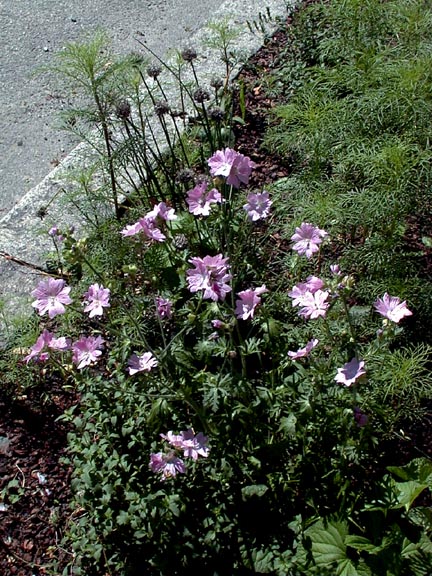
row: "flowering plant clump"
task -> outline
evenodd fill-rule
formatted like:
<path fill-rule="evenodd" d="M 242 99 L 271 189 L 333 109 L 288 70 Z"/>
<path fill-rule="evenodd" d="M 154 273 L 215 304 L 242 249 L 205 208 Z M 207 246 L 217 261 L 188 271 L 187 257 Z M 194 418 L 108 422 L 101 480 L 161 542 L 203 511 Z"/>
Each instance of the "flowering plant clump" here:
<path fill-rule="evenodd" d="M 365 285 L 368 257 L 376 248 L 365 224 L 360 233 L 350 204 L 367 186 L 363 180 L 337 200 L 333 182 L 342 172 L 346 181 L 356 180 L 358 171 L 328 160 L 322 200 L 335 193 L 334 213 L 324 203 L 315 210 L 305 198 L 318 182 L 298 186 L 305 174 L 319 174 L 326 150 L 315 151 L 302 161 L 302 170 L 260 190 L 254 187 L 266 170 L 253 179 L 254 161 L 234 148 L 228 78 L 211 82 L 215 98 L 198 81 L 193 57 L 179 58 L 174 71 L 178 81 L 189 75 L 191 81 L 181 87 L 180 101 L 190 99 L 193 113 L 169 101 L 161 83 L 165 70 L 157 65 L 144 70 L 135 56 L 131 78 L 140 78 L 149 90 L 157 131 L 149 125 L 134 87 L 129 94 L 104 118 L 101 111 L 113 109 L 113 82 L 97 110 L 108 151 L 106 159 L 115 217 L 100 225 L 103 197 L 86 193 L 96 235 L 75 241 L 72 231 L 50 230 L 56 252 L 54 269 L 64 278 L 43 280 L 33 292 L 33 308 L 44 318 L 35 343 L 33 337 L 21 367 L 41 378 L 51 374 L 78 392 L 81 406 L 64 414 L 74 431 L 69 434 L 75 507 L 84 513 L 70 519 L 77 573 L 240 574 L 318 574 L 329 571 L 376 576 L 389 564 L 399 573 L 410 573 L 409 567 L 389 562 L 388 541 L 404 550 L 401 562 L 430 549 L 432 532 L 418 536 L 426 514 L 412 531 L 410 509 L 431 469 L 428 463 L 420 466 L 423 476 L 410 483 L 405 471 L 398 471 L 400 484 L 375 464 L 383 459 L 378 440 L 398 430 L 406 405 L 432 386 L 429 370 L 430 347 L 402 347 L 403 318 L 413 315 L 403 300 L 384 291 L 397 294 L 400 278 L 380 277 Z M 162 130 L 169 148 L 162 158 L 151 137 Z M 224 63 L 229 68 L 232 54 L 227 45 L 230 35 L 220 29 Z M 96 90 L 111 76 L 109 59 L 98 70 Z M 123 205 L 118 202 L 125 181 L 133 188 Z M 404 286 L 404 294 L 415 303 L 415 292 Z M 311 115 L 302 113 L 295 134 Z M 390 185 L 393 165 L 380 189 Z M 388 524 L 399 515 L 404 520 L 399 526 Z M 328 99 L 340 105 L 340 93 Z M 302 153 L 293 141 L 287 149 Z M 375 475 L 361 483 L 372 467 Z M 125 167 L 132 157 L 135 171 Z M 399 248 L 388 260 L 404 254 Z M 103 59 L 103 49 L 91 51 Z M 313 217 L 330 232 L 315 225 Z M 359 249 L 358 263 L 351 257 Z"/>

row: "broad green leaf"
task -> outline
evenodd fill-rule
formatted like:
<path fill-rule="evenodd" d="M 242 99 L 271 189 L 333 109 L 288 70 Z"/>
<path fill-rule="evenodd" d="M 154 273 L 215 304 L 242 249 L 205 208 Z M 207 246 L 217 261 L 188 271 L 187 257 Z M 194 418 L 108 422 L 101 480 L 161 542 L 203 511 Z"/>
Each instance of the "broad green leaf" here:
<path fill-rule="evenodd" d="M 245 486 L 242 490 L 242 495 L 244 499 L 254 496 L 262 497 L 267 491 L 268 490 L 268 486 L 261 484 L 257 485 L 253 485 Z"/>
<path fill-rule="evenodd" d="M 414 501 L 428 486 L 427 484 L 421 484 L 415 481 L 409 481 L 407 482 L 396 482 L 395 486 L 397 490 L 397 504 L 391 506 L 392 509 L 396 509 L 404 507 L 408 511 Z"/>
<path fill-rule="evenodd" d="M 412 480 L 427 484 L 432 488 L 432 461 L 426 458 L 418 458 L 413 460 L 405 466 L 401 467 L 392 466 L 386 467 L 389 471 L 405 481 Z"/>
<path fill-rule="evenodd" d="M 382 548 L 375 546 L 371 541 L 364 537 L 352 535 L 348 535 L 345 539 L 345 544 L 349 547 L 353 548 L 360 551 L 366 551 L 373 554 Z"/>
<path fill-rule="evenodd" d="M 312 542 L 312 553 L 317 566 L 327 566 L 334 562 L 340 562 L 346 558 L 346 550 L 345 539 L 347 535 L 347 528 L 346 524 L 338 522 L 329 523 L 325 528 L 323 521 L 319 521 L 306 531 L 306 535 L 309 536 Z"/>
<path fill-rule="evenodd" d="M 291 437 L 295 437 L 296 429 L 296 424 L 297 420 L 296 416 L 292 413 L 290 413 L 287 417 L 283 417 L 280 422 L 279 431 L 284 432 L 287 436 Z"/>

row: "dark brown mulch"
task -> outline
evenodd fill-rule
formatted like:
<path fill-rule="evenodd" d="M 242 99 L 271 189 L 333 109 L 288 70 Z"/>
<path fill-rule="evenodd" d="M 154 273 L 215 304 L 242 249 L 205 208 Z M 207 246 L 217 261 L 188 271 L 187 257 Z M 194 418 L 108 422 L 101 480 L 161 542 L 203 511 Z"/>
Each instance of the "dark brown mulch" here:
<path fill-rule="evenodd" d="M 56 560 L 61 566 L 68 557 L 68 553 L 59 547 L 67 519 L 71 512 L 68 507 L 70 500 L 70 468 L 60 461 L 65 454 L 67 427 L 56 419 L 69 406 L 77 402 L 77 397 L 51 382 L 46 382 L 46 389 L 35 388 L 27 391 L 27 395 L 13 401 L 7 396 L 0 397 L 0 574 L 7 576 L 38 576 L 57 573 L 51 570 Z M 47 394 L 47 402 L 41 403 L 41 396 Z"/>

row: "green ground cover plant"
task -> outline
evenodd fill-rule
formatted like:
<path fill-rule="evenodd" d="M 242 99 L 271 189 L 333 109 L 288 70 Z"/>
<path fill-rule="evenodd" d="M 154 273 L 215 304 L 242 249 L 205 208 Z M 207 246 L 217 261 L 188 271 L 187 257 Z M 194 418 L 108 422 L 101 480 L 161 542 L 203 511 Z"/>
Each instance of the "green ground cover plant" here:
<path fill-rule="evenodd" d="M 215 28 L 227 77 L 212 81 L 212 91 L 201 86 L 194 68 L 197 52 L 185 49 L 166 71 L 179 87 L 179 109 L 166 100 L 161 74 L 166 65 L 134 56 L 119 64 L 106 57 L 101 35 L 89 44 L 73 44 L 64 51 L 62 68 L 88 91 L 89 109 L 69 113 L 68 122 L 76 130 L 96 124 L 103 139 L 93 144 L 107 175 L 107 186 L 94 189 L 88 175 L 78 175 L 86 201 L 80 204 L 89 222 L 89 236 L 79 239 L 73 229 L 50 228 L 54 249 L 50 261 L 52 273 L 34 288 L 32 305 L 40 320 L 27 340 L 20 334 L 9 337 L 12 344 L 29 347 L 17 368 L 34 384 L 49 376 L 79 390 L 80 402 L 62 416 L 74 426 L 69 438 L 74 497 L 69 530 L 63 545 L 75 554 L 63 575 L 181 575 L 192 572 L 222 576 L 255 574 L 342 576 L 425 576 L 432 571 L 431 513 L 432 463 L 420 446 L 408 463 L 393 452 L 407 423 L 424 418 L 432 394 L 429 271 L 421 267 L 430 241 L 418 222 L 429 212 L 431 175 L 429 141 L 432 84 L 429 69 L 432 12 L 422 1 L 333 0 L 292 10 L 286 34 L 289 40 L 272 75 L 265 77 L 268 92 L 279 102 L 269 123 L 265 146 L 295 159 L 293 175 L 259 190 L 250 187 L 256 162 L 236 149 L 235 127 L 245 121 L 233 113 L 234 100 L 229 81 L 236 58 L 230 45 L 236 39 L 228 24 Z M 159 150 L 153 129 L 155 119 L 166 139 L 166 151 Z M 411 225 L 420 240 L 415 251 L 406 238 Z M 155 111 L 153 119 L 144 110 L 144 101 Z M 125 179 L 132 189 L 123 200 Z"/>

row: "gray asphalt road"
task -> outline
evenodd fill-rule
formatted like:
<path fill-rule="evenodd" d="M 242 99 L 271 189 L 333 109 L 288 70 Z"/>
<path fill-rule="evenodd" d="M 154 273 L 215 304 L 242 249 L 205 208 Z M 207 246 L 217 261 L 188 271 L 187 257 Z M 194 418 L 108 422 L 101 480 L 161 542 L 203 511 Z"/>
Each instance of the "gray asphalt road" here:
<path fill-rule="evenodd" d="M 57 113 L 69 104 L 71 98 L 67 86 L 51 73 L 36 74 L 41 67 L 52 62 L 55 52 L 59 51 L 67 42 L 76 40 L 99 28 L 106 30 L 112 40 L 112 48 L 117 53 L 122 54 L 138 50 L 139 46 L 134 38 L 137 31 L 142 32 L 148 45 L 160 55 L 165 54 L 168 48 L 186 46 L 189 36 L 202 26 L 223 0 L 75 0 L 71 2 L 63 0 L 1 0 L 0 5 L 0 30 L 2 41 L 0 61 L 0 180 L 1 192 L 0 217 L 6 213 L 27 191 L 37 184 L 52 168 L 55 161 L 66 156 L 76 143 L 69 135 L 55 129 Z"/>

